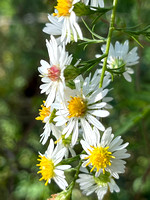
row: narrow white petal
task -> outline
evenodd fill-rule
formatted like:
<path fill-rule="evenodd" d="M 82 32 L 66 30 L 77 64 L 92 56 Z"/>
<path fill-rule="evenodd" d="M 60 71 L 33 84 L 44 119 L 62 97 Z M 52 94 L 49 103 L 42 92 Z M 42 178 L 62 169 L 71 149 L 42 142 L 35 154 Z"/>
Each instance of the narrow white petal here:
<path fill-rule="evenodd" d="M 65 170 L 71 168 L 71 166 L 69 165 L 60 165 L 56 167 L 56 169 L 63 170 Z"/>
<path fill-rule="evenodd" d="M 88 114 L 86 117 L 89 122 L 90 123 L 95 126 L 97 126 L 95 127 L 102 131 L 106 130 L 105 129 L 105 128 L 100 121 L 99 121 L 94 117 L 93 116 Z"/>
<path fill-rule="evenodd" d="M 62 190 L 65 190 L 68 185 L 68 184 L 65 179 L 61 178 L 58 176 L 53 178 L 55 179 L 54 180 L 57 184 Z"/>
<path fill-rule="evenodd" d="M 98 117 L 107 117 L 109 114 L 109 112 L 105 110 L 89 110 L 88 112 L 93 115 L 97 116 Z"/>
<path fill-rule="evenodd" d="M 46 153 L 49 159 L 50 157 L 51 159 L 52 154 L 54 150 L 54 144 L 53 139 L 50 139 L 50 142 L 47 150 Z"/>
<path fill-rule="evenodd" d="M 73 147 L 76 143 L 78 138 L 78 120 L 76 120 L 73 132 L 72 137 L 72 142 L 71 143 Z"/>
<path fill-rule="evenodd" d="M 123 75 L 125 79 L 129 82 L 133 81 L 132 80 L 131 76 L 126 72 L 124 72 Z"/>

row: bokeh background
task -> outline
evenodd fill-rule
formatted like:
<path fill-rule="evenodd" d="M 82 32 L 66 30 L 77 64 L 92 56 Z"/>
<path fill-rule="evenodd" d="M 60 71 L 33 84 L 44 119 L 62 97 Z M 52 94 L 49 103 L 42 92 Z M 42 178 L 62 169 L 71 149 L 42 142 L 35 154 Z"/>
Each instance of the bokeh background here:
<path fill-rule="evenodd" d="M 41 31 L 47 21 L 47 13 L 52 13 L 53 6 L 56 5 L 56 1 L 40 0 L 0 0 L 0 199 L 11 200 L 46 200 L 51 194 L 61 191 L 54 183 L 46 187 L 43 182 L 39 182 L 39 175 L 37 175 L 38 168 L 36 168 L 38 152 L 44 153 L 48 144 L 42 146 L 39 141 L 43 126 L 44 125 L 34 119 L 38 116 L 38 110 L 46 96 L 40 94 L 39 86 L 40 84 L 37 68 L 40 64 L 41 59 L 49 60 L 45 43 L 45 39 L 50 37 Z M 123 42 L 128 38 L 130 41 L 130 48 L 138 45 L 138 51 L 140 58 L 139 64 L 134 67 L 135 71 L 132 83 L 129 83 L 120 77 L 115 77 L 114 81 L 111 85 L 114 89 L 109 94 L 115 98 L 112 102 L 114 109 L 111 110 L 111 114 L 109 118 L 104 120 L 105 126 L 112 126 L 115 135 L 122 135 L 123 139 L 130 143 L 128 150 L 132 155 L 127 161 L 126 173 L 120 176 L 120 179 L 116 181 L 122 191 L 117 194 L 107 194 L 104 200 L 150 200 L 150 116 L 150 41 L 146 38 L 140 35 L 139 40 L 144 47 L 140 46 L 129 36 L 119 32 L 114 32 L 112 41 L 113 43 L 117 40 Z M 120 0 L 117 9 L 117 27 L 130 27 L 143 24 L 143 27 L 150 24 L 149 12 L 150 12 L 150 0 L 130 0 L 122 1 Z M 100 53 L 100 45 L 90 45 L 83 51 L 83 45 L 68 45 L 67 49 L 76 59 L 81 58 L 85 60 L 94 58 L 95 54 Z M 107 36 L 108 26 L 108 21 L 110 17 L 110 12 L 105 15 L 97 23 L 95 31 L 103 36 Z M 95 200 L 97 196 L 84 197 L 80 191 L 77 184 L 73 192 L 73 200 L 82 198 L 82 200 Z M 90 38 L 91 36 L 81 22 L 82 29 L 85 35 Z M 66 179 L 70 182 L 73 173 L 69 173 Z M 89 17 L 84 19 L 90 24 L 92 18 Z M 110 4 L 110 0 L 105 3 Z"/>

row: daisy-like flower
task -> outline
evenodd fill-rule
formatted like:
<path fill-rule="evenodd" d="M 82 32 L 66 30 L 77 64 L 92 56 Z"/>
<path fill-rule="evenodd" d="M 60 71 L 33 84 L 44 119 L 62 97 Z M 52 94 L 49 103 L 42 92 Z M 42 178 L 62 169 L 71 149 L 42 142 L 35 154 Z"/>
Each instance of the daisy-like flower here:
<path fill-rule="evenodd" d="M 90 3 L 91 6 L 96 7 L 101 6 L 99 7 L 104 7 L 104 1 L 102 0 L 91 0 Z M 83 1 L 87 6 L 89 4 L 89 0 L 83 0 Z"/>
<path fill-rule="evenodd" d="M 62 190 L 66 190 L 65 189 L 68 185 L 68 184 L 65 179 L 64 170 L 68 169 L 72 166 L 68 165 L 59 165 L 63 158 L 65 153 L 65 149 L 60 149 L 58 145 L 54 148 L 54 143 L 52 139 L 51 139 L 47 150 L 44 155 L 40 154 L 39 157 L 40 157 L 38 160 L 40 163 L 36 165 L 39 166 L 39 170 L 38 173 L 41 173 L 42 176 L 40 180 L 44 180 L 46 181 L 45 185 L 48 185 L 46 184 L 51 183 L 51 179 L 55 179 L 54 180 L 57 184 Z"/>
<path fill-rule="evenodd" d="M 75 12 L 73 10 L 75 2 L 76 3 L 80 1 L 81 0 L 57 0 L 57 6 L 55 6 L 56 9 L 53 15 L 57 17 L 56 19 L 58 19 L 58 22 L 62 22 L 62 28 L 61 37 L 61 41 L 64 41 L 65 39 L 66 45 L 68 42 L 69 44 L 72 39 L 73 36 L 74 41 L 77 42 L 78 38 L 83 39 L 82 33 L 80 28 L 77 22 L 77 18 Z M 53 21 L 52 23 L 54 24 Z M 55 23 L 56 25 L 56 22 Z"/>
<path fill-rule="evenodd" d="M 91 172 L 96 170 L 95 176 L 98 177 L 101 173 L 106 174 L 104 173 L 108 172 L 115 178 L 119 178 L 119 173 L 124 173 L 125 169 L 125 163 L 126 163 L 123 159 L 130 157 L 130 154 L 128 154 L 126 148 L 128 145 L 128 143 L 123 144 L 122 145 L 123 141 L 121 138 L 121 136 L 117 136 L 114 140 L 114 134 L 112 134 L 112 130 L 111 127 L 107 128 L 100 139 L 100 135 L 98 130 L 94 127 L 92 134 L 93 136 L 91 140 L 91 141 L 86 142 L 88 141 L 81 140 L 82 148 L 86 151 L 87 155 L 82 155 L 81 158 L 87 160 L 83 162 L 82 167 L 87 167 L 87 166 L 91 167 Z"/>
<path fill-rule="evenodd" d="M 115 48 L 111 43 L 109 53 L 107 61 L 107 68 L 110 69 L 115 70 L 119 72 L 123 70 L 124 71 L 123 74 L 124 78 L 129 82 L 133 81 L 130 75 L 131 74 L 135 73 L 134 72 L 132 68 L 129 67 L 138 63 L 139 57 L 137 53 L 137 47 L 135 47 L 131 50 L 129 52 L 129 42 L 127 39 L 124 43 L 124 44 L 119 43 L 118 40 L 115 44 Z M 106 45 L 103 45 L 101 49 L 103 53 L 105 53 L 106 47 Z M 96 55 L 96 57 L 99 57 L 99 55 Z"/>
<path fill-rule="evenodd" d="M 53 120 L 55 116 L 56 110 L 51 107 L 46 108 L 45 101 L 43 101 L 44 105 L 41 105 L 41 108 L 43 109 L 39 109 L 39 116 L 35 118 L 37 119 L 35 120 L 41 120 L 44 124 L 45 122 L 44 130 L 42 134 L 39 136 L 41 136 L 40 143 L 41 141 L 43 145 L 46 143 L 52 131 L 52 133 L 56 138 L 56 134 L 57 136 L 59 131 L 60 133 L 60 128 L 55 126 Z"/>
<path fill-rule="evenodd" d="M 66 67 L 66 66 L 70 64 L 72 60 L 72 55 L 69 56 L 67 52 L 65 50 L 65 46 L 58 45 L 54 37 L 52 35 L 51 38 L 50 43 L 47 39 L 46 41 L 46 45 L 48 50 L 50 61 L 50 63 L 47 62 L 43 60 L 41 60 L 41 67 L 38 68 L 38 69 L 41 74 L 42 79 L 40 80 L 44 83 L 40 86 L 41 92 L 42 93 L 46 93 L 48 96 L 46 102 L 46 106 L 49 107 L 54 101 L 57 95 L 60 97 L 62 97 L 64 93 L 63 93 L 65 86 L 64 70 Z"/>
<path fill-rule="evenodd" d="M 111 173 L 106 172 L 105 174 L 100 174 L 99 178 L 92 175 L 86 174 L 79 174 L 79 180 L 78 178 L 76 182 L 79 183 L 81 189 L 86 196 L 88 196 L 94 192 L 97 194 L 98 198 L 98 200 L 102 200 L 104 196 L 107 192 L 109 189 L 112 194 L 115 190 L 115 192 L 119 192 L 120 190 L 116 183 L 115 182 L 113 178 L 110 174 Z"/>
<path fill-rule="evenodd" d="M 87 139 L 87 140 L 91 140 L 92 138 L 92 130 L 91 126 L 95 126 L 100 130 L 104 131 L 105 129 L 103 125 L 98 119 L 109 116 L 109 112 L 104 109 L 107 104 L 104 102 L 102 102 L 103 99 L 107 94 L 109 90 L 108 89 L 98 88 L 99 80 L 99 76 L 97 70 L 96 72 L 92 79 L 90 74 L 84 81 L 81 75 L 77 77 L 74 81 L 75 85 L 75 90 L 66 89 L 65 93 L 65 97 L 66 99 L 60 104 L 58 106 L 59 111 L 55 112 L 57 116 L 54 119 L 55 123 L 56 121 L 56 126 L 60 126 L 65 124 L 66 126 L 61 134 L 65 134 L 65 138 L 67 138 L 71 133 L 72 135 L 72 145 L 73 147 L 76 142 L 78 137 L 79 131 L 79 126 L 81 123 L 81 127 L 83 131 L 83 137 Z"/>

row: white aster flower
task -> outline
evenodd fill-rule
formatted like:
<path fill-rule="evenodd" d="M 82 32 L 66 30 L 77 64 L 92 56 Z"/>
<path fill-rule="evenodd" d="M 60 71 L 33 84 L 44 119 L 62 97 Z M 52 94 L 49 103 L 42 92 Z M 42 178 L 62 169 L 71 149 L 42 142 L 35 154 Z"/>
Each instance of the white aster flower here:
<path fill-rule="evenodd" d="M 98 198 L 98 200 L 102 200 L 104 196 L 107 192 L 109 189 L 112 194 L 115 190 L 115 192 L 119 192 L 120 190 L 116 183 L 115 182 L 113 178 L 110 174 L 111 173 L 106 172 L 105 174 L 100 174 L 99 178 L 92 175 L 86 174 L 85 173 L 79 174 L 79 180 L 78 178 L 76 182 L 79 183 L 81 189 L 86 196 L 88 196 L 94 192 L 97 194 Z"/>
<path fill-rule="evenodd" d="M 43 145 L 46 143 L 51 133 L 56 137 L 58 134 L 59 131 L 60 133 L 60 128 L 55 126 L 53 120 L 53 119 L 55 116 L 56 110 L 51 107 L 46 108 L 45 101 L 43 101 L 44 105 L 41 105 L 41 108 L 43 109 L 39 109 L 39 116 L 35 118 L 37 119 L 35 120 L 41 120 L 44 124 L 45 122 L 44 130 L 42 134 L 39 136 L 41 136 L 40 143 L 41 141 Z"/>
<path fill-rule="evenodd" d="M 44 180 L 46 181 L 45 185 L 48 185 L 46 184 L 51 183 L 51 179 L 55 179 L 54 180 L 57 184 L 62 190 L 66 190 L 65 189 L 68 185 L 68 184 L 65 179 L 64 170 L 68 169 L 72 166 L 68 165 L 59 165 L 63 158 L 65 153 L 65 149 L 60 149 L 58 145 L 54 148 L 54 143 L 52 139 L 51 139 L 47 150 L 44 155 L 40 154 L 39 157 L 41 158 L 37 160 L 41 162 L 40 163 L 36 165 L 39 166 L 39 170 L 38 173 L 41 173 L 42 177 L 39 181 Z"/>
<path fill-rule="evenodd" d="M 78 137 L 79 131 L 79 126 L 81 123 L 81 127 L 83 131 L 83 137 L 87 139 L 87 140 L 91 140 L 92 138 L 92 133 L 91 135 L 92 130 L 91 126 L 95 126 L 100 130 L 104 131 L 105 129 L 103 125 L 98 119 L 106 117 L 109 115 L 109 112 L 105 110 L 106 102 L 102 102 L 103 99 L 107 94 L 109 90 L 107 89 L 100 88 L 98 87 L 99 83 L 99 76 L 97 72 L 97 71 L 91 80 L 91 75 L 89 75 L 84 81 L 81 75 L 77 77 L 74 81 L 76 90 L 72 90 L 68 88 L 67 88 L 65 92 L 65 101 L 58 105 L 57 109 L 59 109 L 56 113 L 57 116 L 54 119 L 55 123 L 56 121 L 56 126 L 61 126 L 65 124 L 66 126 L 61 134 L 65 134 L 65 138 L 69 137 L 70 134 L 72 134 L 72 145 L 73 147 L 76 142 Z"/>
<path fill-rule="evenodd" d="M 81 140 L 82 148 L 86 151 L 87 155 L 81 155 L 81 159 L 85 159 L 87 160 L 83 162 L 82 167 L 85 167 L 89 165 L 92 169 L 91 168 L 91 172 L 96 169 L 96 171 L 95 176 L 98 177 L 101 173 L 105 174 L 105 172 L 109 172 L 114 178 L 119 178 L 119 173 L 124 173 L 125 169 L 125 163 L 126 163 L 123 159 L 130 157 L 130 154 L 127 153 L 126 147 L 127 147 L 129 143 L 121 144 L 124 142 L 122 141 L 121 136 L 117 136 L 114 140 L 114 134 L 112 134 L 112 130 L 111 127 L 107 128 L 103 134 L 101 138 L 100 139 L 100 134 L 98 130 L 94 127 L 93 132 L 91 133 L 93 136 L 91 140 L 91 141 L 86 142 L 88 141 Z"/>
<path fill-rule="evenodd" d="M 90 6 L 96 7 L 101 6 L 99 7 L 104 7 L 104 1 L 102 0 L 91 0 L 90 2 Z M 89 0 L 83 0 L 83 1 L 87 6 L 89 4 Z"/>
<path fill-rule="evenodd" d="M 114 48 L 112 44 L 110 44 L 109 56 L 108 54 L 107 65 L 108 69 L 112 69 L 114 70 L 120 67 L 122 69 L 118 69 L 118 71 L 119 73 L 119 70 L 124 69 L 123 75 L 125 79 L 129 82 L 133 81 L 132 80 L 131 76 L 129 75 L 134 73 L 133 69 L 128 66 L 130 66 L 134 65 L 138 63 L 139 57 L 137 53 L 137 47 L 135 47 L 131 50 L 129 52 L 129 42 L 127 39 L 124 43 L 124 44 L 119 43 L 118 41 L 115 43 L 115 47 Z M 103 53 L 105 53 L 106 47 L 106 45 L 103 45 L 101 49 Z M 96 55 L 97 57 L 100 55 Z"/>
<path fill-rule="evenodd" d="M 74 4 L 76 3 L 80 1 L 81 0 L 57 0 L 57 6 L 55 6 L 56 10 L 54 11 L 56 12 L 52 14 L 55 16 L 57 16 L 58 22 L 58 23 L 56 22 L 54 23 L 58 25 L 59 22 L 63 23 L 62 24 L 61 41 L 65 41 L 66 45 L 68 42 L 69 44 L 72 39 L 73 36 L 74 41 L 77 42 L 78 38 L 83 39 L 82 33 L 80 28 L 77 22 L 77 17 L 74 11 L 73 12 Z M 54 24 L 53 21 L 52 23 Z"/>
<path fill-rule="evenodd" d="M 69 57 L 68 52 L 65 51 L 65 46 L 58 45 L 54 37 L 52 35 L 51 38 L 50 43 L 47 39 L 46 42 L 50 60 L 50 63 L 47 62 L 43 60 L 40 62 L 42 66 L 38 68 L 38 69 L 41 74 L 42 78 L 41 81 L 45 84 L 40 85 L 41 93 L 46 93 L 48 96 L 46 102 L 46 106 L 49 107 L 55 101 L 56 95 L 58 95 L 62 98 L 64 93 L 63 93 L 65 86 L 64 70 L 66 67 L 66 66 L 70 64 L 72 60 L 72 55 L 70 55 Z"/>

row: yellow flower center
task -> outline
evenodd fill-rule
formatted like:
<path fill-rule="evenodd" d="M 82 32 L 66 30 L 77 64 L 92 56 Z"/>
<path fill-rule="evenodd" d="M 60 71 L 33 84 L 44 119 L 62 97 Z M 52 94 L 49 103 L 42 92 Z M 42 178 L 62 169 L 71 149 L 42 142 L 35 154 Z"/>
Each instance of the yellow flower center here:
<path fill-rule="evenodd" d="M 45 117 L 49 116 L 50 114 L 50 107 L 48 107 L 48 108 L 43 105 L 41 105 L 41 108 L 43 109 L 39 109 L 39 116 L 34 119 L 39 120 L 40 120 L 44 122 Z M 45 101 L 42 102 L 45 103 Z"/>
<path fill-rule="evenodd" d="M 86 165 L 86 166 L 90 164 L 92 164 L 93 168 L 91 169 L 91 173 L 96 167 L 97 171 L 97 172 L 101 169 L 103 169 L 103 174 L 105 174 L 105 169 L 108 165 L 110 166 L 111 164 L 110 159 L 112 158 L 116 158 L 110 154 L 112 154 L 113 153 L 108 151 L 109 147 L 110 146 L 103 148 L 105 147 L 96 147 L 90 146 L 94 149 L 93 150 L 89 150 L 91 154 L 87 157 L 84 159 L 89 159 L 89 161 Z"/>
<path fill-rule="evenodd" d="M 54 164 L 52 160 L 50 159 L 48 159 L 44 156 L 39 155 L 40 159 L 36 159 L 39 161 L 40 161 L 40 163 L 36 165 L 40 167 L 39 168 L 38 174 L 41 173 L 42 177 L 42 178 L 38 180 L 42 181 L 40 180 L 44 180 L 46 181 L 45 185 L 47 185 L 50 178 L 51 179 L 54 175 Z"/>
<path fill-rule="evenodd" d="M 79 97 L 71 97 L 71 100 L 67 102 L 69 103 L 68 107 L 70 116 L 69 114 L 68 118 L 75 117 L 80 117 L 84 116 L 85 113 L 87 108 L 86 102 L 81 98 Z"/>
<path fill-rule="evenodd" d="M 65 16 L 69 16 L 70 14 L 70 12 L 69 11 L 72 6 L 72 0 L 57 0 L 57 6 L 54 7 L 57 9 L 58 13 L 53 13 L 54 16 L 59 16 L 57 17 Z"/>

